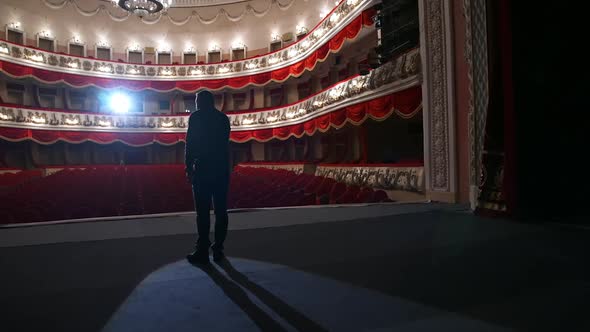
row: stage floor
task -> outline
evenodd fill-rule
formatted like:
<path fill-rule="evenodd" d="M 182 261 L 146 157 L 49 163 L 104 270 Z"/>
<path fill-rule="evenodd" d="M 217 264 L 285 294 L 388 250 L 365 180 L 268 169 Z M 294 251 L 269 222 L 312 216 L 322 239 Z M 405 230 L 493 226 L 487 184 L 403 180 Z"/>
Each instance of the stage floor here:
<path fill-rule="evenodd" d="M 326 207 L 232 213 L 226 251 L 230 262 L 204 269 L 187 264 L 183 258 L 194 242 L 194 214 L 154 218 L 76 223 L 0 229 L 0 313 L 0 329 L 7 331 L 258 331 L 443 331 L 590 331 L 590 319 L 587 314 L 590 296 L 589 231 L 548 225 L 521 224 L 510 221 L 480 218 L 458 206 L 425 203 L 382 205 L 359 207 Z"/>

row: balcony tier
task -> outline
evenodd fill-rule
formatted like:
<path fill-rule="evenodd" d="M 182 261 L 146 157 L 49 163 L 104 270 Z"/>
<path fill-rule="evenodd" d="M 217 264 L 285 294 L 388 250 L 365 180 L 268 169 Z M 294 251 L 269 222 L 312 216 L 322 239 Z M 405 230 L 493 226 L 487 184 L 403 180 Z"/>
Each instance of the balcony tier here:
<path fill-rule="evenodd" d="M 420 73 L 420 55 L 416 48 L 365 76 L 358 76 L 348 79 L 318 93 L 293 104 L 276 108 L 243 112 L 228 113 L 232 129 L 232 141 L 242 142 L 253 139 L 263 141 L 275 138 L 284 139 L 293 136 L 311 135 L 318 130 L 325 131 L 332 127 L 342 127 L 347 123 L 360 124 L 368 118 L 383 119 L 395 113 L 403 117 L 411 117 L 421 108 Z M 43 132 L 52 137 L 48 132 L 74 132 L 83 142 L 90 133 L 110 133 L 112 140 L 126 140 L 116 136 L 120 134 L 125 136 L 142 134 L 153 135 L 169 135 L 175 142 L 184 140 L 189 115 L 165 116 L 94 114 L 89 113 L 51 110 L 7 105 L 1 105 L 0 110 L 0 120 L 1 138 L 8 140 L 34 139 L 33 132 Z M 45 144 L 53 142 L 36 138 Z M 170 140 L 161 143 L 171 144 Z"/>
<path fill-rule="evenodd" d="M 317 63 L 322 61 L 331 53 L 338 52 L 346 40 L 354 40 L 361 32 L 364 26 L 371 26 L 374 10 L 370 8 L 373 0 L 364 0 L 353 5 L 344 1 L 301 40 L 278 51 L 242 60 L 198 65 L 158 65 L 136 64 L 100 60 L 50 52 L 5 41 L 0 41 L 0 71 L 14 78 L 32 77 L 46 83 L 58 83 L 62 82 L 74 87 L 95 86 L 102 88 L 125 88 L 133 90 L 151 89 L 161 91 L 179 90 L 192 92 L 204 88 L 216 90 L 226 87 L 239 88 L 249 85 L 262 85 L 272 81 L 281 82 L 291 77 L 298 77 L 306 70 L 313 70 Z"/>

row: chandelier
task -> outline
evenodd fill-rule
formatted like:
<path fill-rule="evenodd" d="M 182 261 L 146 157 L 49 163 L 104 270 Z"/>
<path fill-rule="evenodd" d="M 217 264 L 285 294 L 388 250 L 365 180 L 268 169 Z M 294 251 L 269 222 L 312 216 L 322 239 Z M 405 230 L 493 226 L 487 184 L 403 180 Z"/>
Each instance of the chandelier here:
<path fill-rule="evenodd" d="M 155 14 L 159 12 L 167 10 L 170 7 L 172 0 L 112 0 L 113 2 L 117 2 L 118 6 L 125 10 L 130 12 L 136 15 L 141 18 L 146 16 Z"/>

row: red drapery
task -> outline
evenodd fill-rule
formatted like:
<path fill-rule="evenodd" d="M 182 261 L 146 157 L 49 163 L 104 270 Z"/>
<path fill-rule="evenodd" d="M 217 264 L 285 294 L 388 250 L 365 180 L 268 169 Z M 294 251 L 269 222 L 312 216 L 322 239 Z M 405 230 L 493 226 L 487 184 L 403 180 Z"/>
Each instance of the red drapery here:
<path fill-rule="evenodd" d="M 64 83 L 74 87 L 95 86 L 101 88 L 124 88 L 135 91 L 149 89 L 160 91 L 168 91 L 176 89 L 188 92 L 192 92 L 203 88 L 218 90 L 226 87 L 241 88 L 247 85 L 263 85 L 271 81 L 281 82 L 292 76 L 299 76 L 306 70 L 312 70 L 318 62 L 324 60 L 331 52 L 339 50 L 346 39 L 355 39 L 364 25 L 369 26 L 373 24 L 371 18 L 374 12 L 371 8 L 362 13 L 327 42 L 306 58 L 289 66 L 264 73 L 219 79 L 183 81 L 161 81 L 117 79 L 103 78 L 64 73 L 30 67 L 0 60 L 0 71 L 17 78 L 32 77 L 42 82 L 49 83 Z"/>
<path fill-rule="evenodd" d="M 141 146 L 151 144 L 155 142 L 166 145 L 171 145 L 185 140 L 185 133 L 125 133 L 103 132 L 93 132 L 61 131 L 30 129 L 0 127 L 0 137 L 6 140 L 13 141 L 32 140 L 42 144 L 52 144 L 58 141 L 65 141 L 69 143 L 82 143 L 88 141 L 100 144 L 109 144 L 119 141 L 131 146 Z"/>
<path fill-rule="evenodd" d="M 318 130 L 324 132 L 333 127 L 340 128 L 348 122 L 359 125 L 369 118 L 377 120 L 384 120 L 395 112 L 403 117 L 411 117 L 421 108 L 421 87 L 413 87 L 408 89 L 378 98 L 342 108 L 302 123 L 283 127 L 246 131 L 232 131 L 229 138 L 235 142 L 243 142 L 254 140 L 262 142 L 274 139 L 286 139 L 292 136 L 299 137 L 306 135 L 312 135 Z M 185 133 L 124 133 L 102 132 L 60 131 L 51 130 L 29 129 L 0 127 L 0 138 L 10 141 L 32 140 L 42 144 L 52 144 L 60 140 L 72 143 L 79 143 L 90 141 L 100 144 L 108 144 L 119 141 L 131 146 L 139 146 L 148 145 L 156 142 L 165 145 L 171 145 L 185 140 Z"/>

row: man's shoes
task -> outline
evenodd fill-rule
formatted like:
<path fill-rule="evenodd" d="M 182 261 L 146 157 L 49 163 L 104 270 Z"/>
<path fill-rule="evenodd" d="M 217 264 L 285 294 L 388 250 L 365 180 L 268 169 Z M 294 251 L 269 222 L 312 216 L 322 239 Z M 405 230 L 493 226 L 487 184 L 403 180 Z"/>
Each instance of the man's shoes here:
<path fill-rule="evenodd" d="M 204 265 L 205 265 L 210 263 L 208 250 L 198 249 L 192 253 L 187 255 L 186 257 L 189 263 L 193 264 Z"/>
<path fill-rule="evenodd" d="M 223 250 L 215 250 L 214 248 L 213 253 L 213 260 L 216 262 L 220 262 L 224 260 L 225 258 L 225 256 Z"/>

